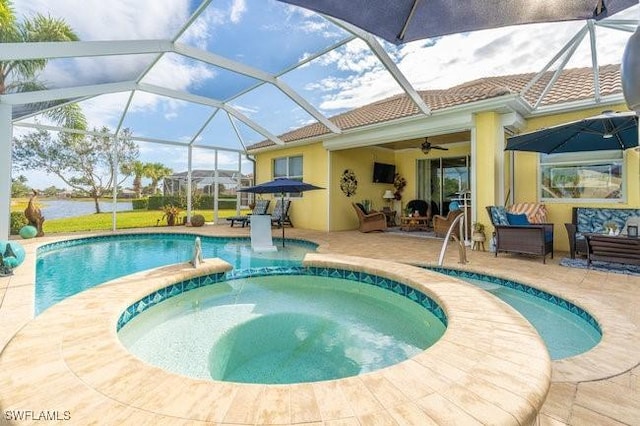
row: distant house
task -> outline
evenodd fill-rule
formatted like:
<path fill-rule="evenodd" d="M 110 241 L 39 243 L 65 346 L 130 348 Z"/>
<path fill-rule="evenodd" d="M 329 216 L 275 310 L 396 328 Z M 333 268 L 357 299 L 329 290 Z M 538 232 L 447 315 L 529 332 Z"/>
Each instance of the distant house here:
<path fill-rule="evenodd" d="M 130 189 L 122 189 L 118 191 L 118 197 L 121 198 L 136 198 L 136 192 Z"/>
<path fill-rule="evenodd" d="M 223 170 L 218 170 L 217 182 L 219 186 L 219 195 L 235 196 L 239 188 L 252 185 L 252 180 L 251 176 L 243 175 L 237 171 Z M 194 170 L 191 172 L 192 188 L 195 193 L 203 195 L 214 195 L 216 179 L 215 170 Z M 187 191 L 187 177 L 188 171 L 183 171 L 164 178 L 163 183 L 163 191 L 164 195 L 186 195 Z"/>

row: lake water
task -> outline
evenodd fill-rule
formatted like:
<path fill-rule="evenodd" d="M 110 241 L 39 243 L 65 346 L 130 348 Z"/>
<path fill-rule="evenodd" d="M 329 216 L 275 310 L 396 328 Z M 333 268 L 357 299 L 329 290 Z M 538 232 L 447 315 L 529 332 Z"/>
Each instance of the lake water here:
<path fill-rule="evenodd" d="M 55 200 L 40 200 L 41 210 L 43 215 L 47 220 L 68 217 L 82 216 L 95 213 L 95 204 L 93 200 L 87 201 Z M 116 211 L 127 211 L 132 209 L 132 201 L 119 201 L 116 206 Z M 113 203 L 110 201 L 99 201 L 101 212 L 113 212 Z"/>

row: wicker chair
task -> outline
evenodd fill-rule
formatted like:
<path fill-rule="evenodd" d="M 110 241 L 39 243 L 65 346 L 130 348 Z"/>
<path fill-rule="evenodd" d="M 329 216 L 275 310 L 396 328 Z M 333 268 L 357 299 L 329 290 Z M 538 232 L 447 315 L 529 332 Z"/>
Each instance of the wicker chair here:
<path fill-rule="evenodd" d="M 491 206 L 487 206 L 486 208 L 496 233 L 496 247 L 495 256 L 500 252 L 505 252 L 527 254 L 542 256 L 543 263 L 546 263 L 546 254 L 550 254 L 553 259 L 553 233 L 554 227 L 553 223 L 527 224 L 510 224 L 507 218 L 506 211 L 503 207 Z"/>
<path fill-rule="evenodd" d="M 383 231 L 387 229 L 387 222 L 385 214 L 381 212 L 372 212 L 368 214 L 364 212 L 364 208 L 358 203 L 352 203 L 352 205 L 357 214 L 359 222 L 359 230 L 362 232 Z"/>
<path fill-rule="evenodd" d="M 433 215 L 433 226 L 436 237 L 445 237 L 448 230 L 451 225 L 457 216 L 459 216 L 463 211 L 459 209 L 457 210 L 450 210 L 446 217 L 439 215 Z"/>

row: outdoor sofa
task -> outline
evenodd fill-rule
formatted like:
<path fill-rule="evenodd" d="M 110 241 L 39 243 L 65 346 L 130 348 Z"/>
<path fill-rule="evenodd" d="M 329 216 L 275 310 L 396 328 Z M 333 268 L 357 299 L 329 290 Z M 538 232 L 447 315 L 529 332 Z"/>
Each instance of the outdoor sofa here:
<path fill-rule="evenodd" d="M 589 207 L 573 207 L 572 212 L 572 223 L 565 223 L 569 241 L 570 257 L 573 258 L 578 254 L 586 256 L 588 252 L 587 243 L 584 234 L 590 233 L 597 234 L 601 234 L 605 232 L 604 224 L 608 222 L 612 222 L 616 224 L 619 230 L 624 230 L 627 221 L 631 218 L 640 218 L 640 209 L 634 208 L 611 208 Z"/>
<path fill-rule="evenodd" d="M 505 252 L 527 254 L 542 256 L 543 263 L 546 263 L 546 255 L 550 254 L 553 259 L 553 235 L 554 227 L 553 223 L 531 223 L 526 213 L 517 214 L 511 213 L 504 207 L 500 206 L 487 206 L 486 208 L 496 233 L 496 245 L 495 256 L 500 252 Z"/>

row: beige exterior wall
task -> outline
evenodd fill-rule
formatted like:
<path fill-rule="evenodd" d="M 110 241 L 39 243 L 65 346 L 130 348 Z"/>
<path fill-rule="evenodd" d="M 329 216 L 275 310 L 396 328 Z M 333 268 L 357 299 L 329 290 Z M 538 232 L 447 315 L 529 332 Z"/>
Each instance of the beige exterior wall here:
<path fill-rule="evenodd" d="M 320 142 L 312 145 L 286 148 L 275 151 L 260 153 L 256 155 L 256 184 L 273 180 L 273 160 L 276 158 L 303 155 L 303 181 L 328 189 L 329 182 L 327 178 L 328 162 L 329 155 Z M 291 198 L 290 217 L 295 227 L 317 230 L 328 230 L 328 224 L 328 190 L 315 190 L 303 193 L 301 198 Z M 271 201 L 270 211 L 275 206 L 275 201 Z M 264 195 L 263 197 L 273 199 L 273 195 Z"/>
<path fill-rule="evenodd" d="M 393 190 L 393 184 L 373 183 L 373 162 L 395 164 L 394 151 L 387 149 L 375 147 L 364 147 L 330 152 L 331 168 L 330 215 L 330 230 L 335 231 L 358 229 L 358 218 L 351 204 L 367 199 L 372 201 L 372 208 L 379 209 L 387 205 L 382 196 L 387 189 Z M 352 170 L 356 175 L 358 182 L 356 193 L 348 198 L 340 189 L 340 178 L 346 169 Z"/>

